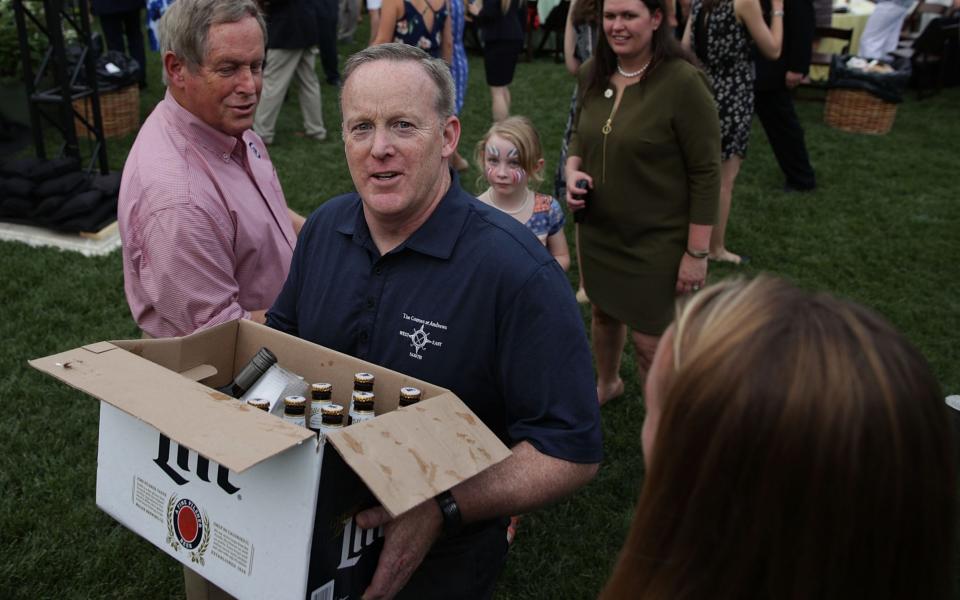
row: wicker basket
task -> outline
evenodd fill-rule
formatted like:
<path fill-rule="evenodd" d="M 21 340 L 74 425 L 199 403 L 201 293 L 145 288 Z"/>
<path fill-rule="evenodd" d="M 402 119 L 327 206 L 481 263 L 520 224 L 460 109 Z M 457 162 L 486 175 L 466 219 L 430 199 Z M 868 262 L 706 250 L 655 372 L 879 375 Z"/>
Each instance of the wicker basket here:
<path fill-rule="evenodd" d="M 137 84 L 133 84 L 124 88 L 100 93 L 100 103 L 104 137 L 116 137 L 125 135 L 135 131 L 139 128 L 139 88 Z M 89 97 L 73 101 L 73 107 L 76 112 L 82 114 L 87 121 L 92 125 L 94 121 L 91 101 Z M 94 137 L 79 119 L 75 117 L 75 127 L 78 137 Z"/>
<path fill-rule="evenodd" d="M 852 133 L 885 134 L 891 130 L 896 114 L 897 104 L 882 100 L 863 90 L 841 89 L 828 89 L 824 110 L 824 122 L 829 126 Z"/>

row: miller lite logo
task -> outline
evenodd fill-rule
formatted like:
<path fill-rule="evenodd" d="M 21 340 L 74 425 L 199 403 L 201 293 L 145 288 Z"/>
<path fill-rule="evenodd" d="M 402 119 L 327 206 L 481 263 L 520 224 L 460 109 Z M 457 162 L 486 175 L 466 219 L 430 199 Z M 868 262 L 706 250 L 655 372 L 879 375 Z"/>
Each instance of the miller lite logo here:
<path fill-rule="evenodd" d="M 167 507 L 167 522 L 168 532 L 167 541 L 175 551 L 179 551 L 180 546 L 189 551 L 191 562 L 204 565 L 205 561 L 203 556 L 207 550 L 210 540 L 210 529 L 209 518 L 192 500 L 185 498 L 178 499 L 176 495 L 171 494 Z"/>
<path fill-rule="evenodd" d="M 382 527 L 364 530 L 358 527 L 354 521 L 352 516 L 345 523 L 343 534 L 343 538 L 341 552 L 341 561 L 337 568 L 338 570 L 352 567 L 359 561 L 364 549 L 372 545 L 378 538 L 383 537 L 383 531 Z"/>
<path fill-rule="evenodd" d="M 152 461 L 180 487 L 189 481 L 182 473 L 190 473 L 190 450 L 182 445 L 177 444 L 177 451 L 176 464 L 180 471 L 176 469 L 170 464 L 171 444 L 171 439 L 161 433 L 159 437 L 157 458 Z M 229 469 L 218 464 L 216 482 L 219 487 L 229 494 L 234 494 L 241 489 L 233 485 L 228 481 Z M 202 481 L 209 482 L 209 460 L 197 453 L 195 469 L 196 476 Z"/>

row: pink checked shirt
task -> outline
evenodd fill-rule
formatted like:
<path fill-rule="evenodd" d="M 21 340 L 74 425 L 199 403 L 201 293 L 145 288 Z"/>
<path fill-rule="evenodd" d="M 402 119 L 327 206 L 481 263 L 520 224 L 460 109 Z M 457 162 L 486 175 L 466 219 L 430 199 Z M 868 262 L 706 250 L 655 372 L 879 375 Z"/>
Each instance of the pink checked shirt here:
<path fill-rule="evenodd" d="M 124 167 L 118 207 L 119 228 L 123 242 L 123 265 L 125 293 L 133 316 L 142 330 L 154 337 L 179 336 L 239 318 L 249 317 L 250 311 L 269 309 L 286 279 L 296 240 L 278 178 L 261 139 L 251 130 L 244 132 L 242 141 L 214 129 L 180 106 L 168 92 L 142 126 Z"/>

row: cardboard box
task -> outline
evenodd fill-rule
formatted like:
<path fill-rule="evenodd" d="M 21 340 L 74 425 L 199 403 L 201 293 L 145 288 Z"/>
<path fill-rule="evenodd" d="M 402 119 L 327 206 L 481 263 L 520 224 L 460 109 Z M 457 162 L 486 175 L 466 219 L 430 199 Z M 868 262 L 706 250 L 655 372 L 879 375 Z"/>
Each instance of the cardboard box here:
<path fill-rule="evenodd" d="M 449 391 L 247 321 L 235 321 L 182 338 L 99 342 L 30 362 L 31 366 L 101 400 L 96 498 L 97 506 L 171 556 L 238 598 L 306 598 L 320 600 L 360 597 L 372 574 L 382 542 L 382 532 L 358 530 L 351 517 L 359 510 L 380 503 L 394 517 L 509 456 L 509 450 Z M 332 382 L 334 401 L 348 406 L 354 372 L 367 371 L 376 374 L 377 418 L 329 435 L 327 444 L 319 444 L 312 432 L 255 409 L 212 389 L 226 384 L 262 345 L 272 349 L 282 366 L 311 380 Z M 423 389 L 424 401 L 397 411 L 399 388 L 409 384 Z"/>

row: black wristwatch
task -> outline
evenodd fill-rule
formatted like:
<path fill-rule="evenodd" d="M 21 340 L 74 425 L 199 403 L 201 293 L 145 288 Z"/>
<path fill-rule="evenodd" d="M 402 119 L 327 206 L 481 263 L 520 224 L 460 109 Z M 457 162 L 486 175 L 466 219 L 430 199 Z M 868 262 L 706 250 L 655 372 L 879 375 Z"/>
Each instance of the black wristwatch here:
<path fill-rule="evenodd" d="M 459 507 L 450 491 L 444 491 L 435 497 L 440 509 L 443 521 L 443 525 L 442 530 L 445 537 L 450 537 L 456 535 L 462 528 L 462 518 Z"/>

